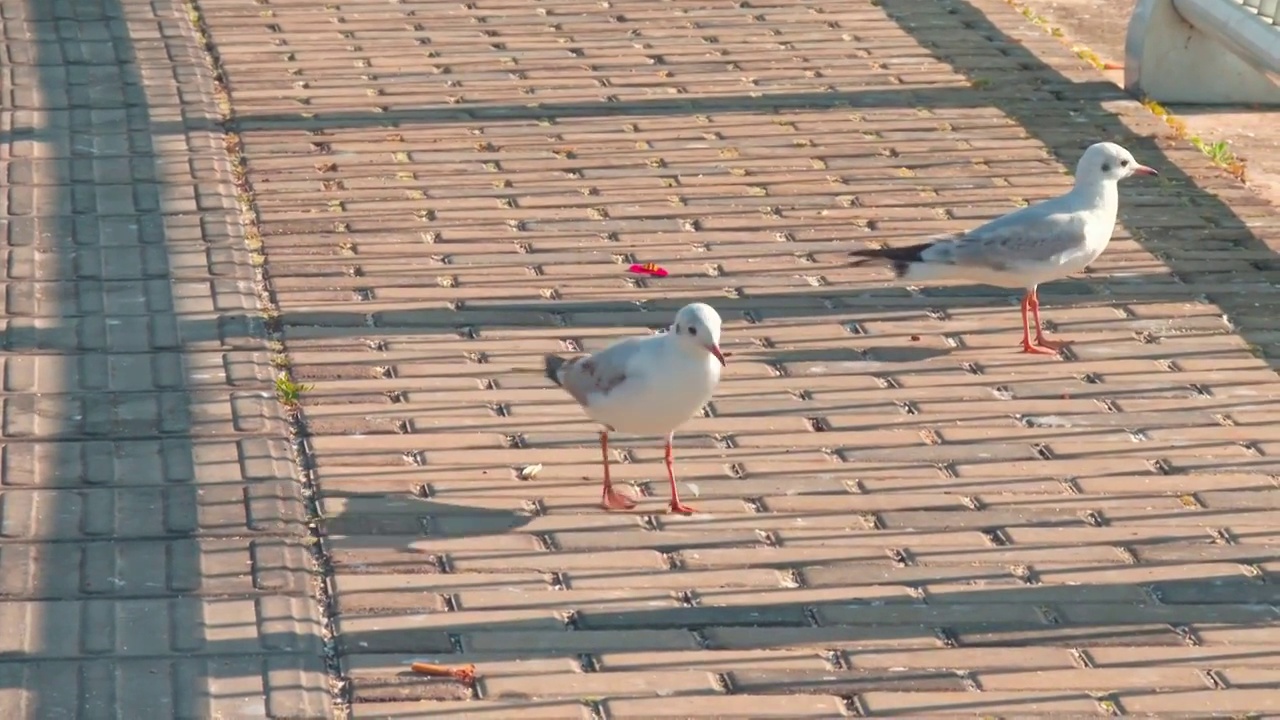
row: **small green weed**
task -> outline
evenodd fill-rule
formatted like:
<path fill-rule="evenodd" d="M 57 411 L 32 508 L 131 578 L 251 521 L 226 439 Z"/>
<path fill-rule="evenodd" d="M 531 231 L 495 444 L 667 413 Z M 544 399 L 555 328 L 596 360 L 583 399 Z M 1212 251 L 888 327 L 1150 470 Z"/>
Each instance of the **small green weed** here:
<path fill-rule="evenodd" d="M 274 382 L 277 399 L 283 404 L 291 407 L 299 404 L 302 394 L 312 390 L 314 386 L 300 384 L 295 382 L 287 375 L 281 374 L 276 376 L 275 383 Z"/>

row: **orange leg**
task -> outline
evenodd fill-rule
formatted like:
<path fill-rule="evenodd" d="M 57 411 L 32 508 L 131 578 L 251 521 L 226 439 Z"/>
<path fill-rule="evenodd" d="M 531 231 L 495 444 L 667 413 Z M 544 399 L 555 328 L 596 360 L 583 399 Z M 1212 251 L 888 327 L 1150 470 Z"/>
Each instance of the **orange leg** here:
<path fill-rule="evenodd" d="M 1023 352 L 1033 354 L 1056 354 L 1056 351 L 1032 343 L 1031 339 L 1028 313 L 1030 309 L 1036 307 L 1034 303 L 1035 289 L 1033 288 L 1026 292 L 1021 303 L 1021 311 L 1023 328 L 1024 332 L 1022 342 Z M 1037 336 L 1040 332 L 1038 316 L 1038 311 L 1034 311 L 1037 315 Z"/>
<path fill-rule="evenodd" d="M 693 514 L 695 510 L 685 505 L 680 501 L 674 472 L 674 468 L 672 444 L 672 436 L 668 435 L 665 451 L 665 461 L 669 476 L 671 496 L 669 507 L 669 512 L 684 514 Z"/>
<path fill-rule="evenodd" d="M 1050 350 L 1057 351 L 1068 344 L 1064 342 L 1051 341 L 1046 338 L 1043 333 L 1039 310 L 1038 292 L 1036 288 L 1032 288 L 1029 295 L 1030 299 L 1029 306 L 1031 310 L 1034 320 L 1036 332 L 1036 345 Z"/>
<path fill-rule="evenodd" d="M 615 491 L 612 487 L 611 482 L 607 431 L 601 431 L 600 436 L 604 479 L 603 480 L 602 505 L 606 510 L 629 510 L 635 507 L 636 503 L 624 495 Z"/>

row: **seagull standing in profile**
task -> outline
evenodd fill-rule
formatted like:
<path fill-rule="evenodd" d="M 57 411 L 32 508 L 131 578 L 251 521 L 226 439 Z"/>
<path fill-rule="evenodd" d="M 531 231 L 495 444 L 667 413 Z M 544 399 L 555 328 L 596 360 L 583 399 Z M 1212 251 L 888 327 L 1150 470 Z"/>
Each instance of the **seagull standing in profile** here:
<path fill-rule="evenodd" d="M 1065 344 L 1045 339 L 1041 326 L 1037 289 L 1040 284 L 1082 271 L 1105 251 L 1114 232 L 1119 204 L 1118 182 L 1134 175 L 1158 175 L 1157 171 L 1136 161 L 1129 151 L 1115 143 L 1103 142 L 1088 147 L 1077 165 L 1074 187 L 1063 195 L 1020 209 L 968 232 L 910 246 L 853 251 L 850 255 L 863 259 L 855 266 L 874 260 L 889 261 L 896 277 L 915 284 L 942 281 L 967 281 L 1002 287 L 1026 289 L 1021 304 L 1023 331 L 1022 349 L 1027 353 L 1054 354 Z M 1028 312 L 1035 321 L 1035 342 L 1031 337 Z"/>
<path fill-rule="evenodd" d="M 636 502 L 613 489 L 611 484 L 608 442 L 609 431 L 638 435 L 666 435 L 665 460 L 670 483 L 670 512 L 688 514 L 694 511 L 680 501 L 675 477 L 672 444 L 674 432 L 711 399 L 726 361 L 720 349 L 721 318 L 711 306 L 695 302 L 680 309 L 667 333 L 624 339 L 595 354 L 568 359 L 555 355 L 545 355 L 546 377 L 564 389 L 580 404 L 588 416 L 603 427 L 600 434 L 603 469 L 602 506 L 610 510 L 634 509 Z"/>

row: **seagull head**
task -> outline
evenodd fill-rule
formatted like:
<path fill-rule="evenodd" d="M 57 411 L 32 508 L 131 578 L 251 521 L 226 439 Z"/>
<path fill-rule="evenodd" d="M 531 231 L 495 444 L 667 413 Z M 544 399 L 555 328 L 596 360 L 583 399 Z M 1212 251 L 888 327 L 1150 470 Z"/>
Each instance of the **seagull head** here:
<path fill-rule="evenodd" d="M 719 360 L 722 366 L 725 365 L 725 359 L 719 347 L 722 321 L 715 309 L 705 303 L 693 303 L 683 307 L 677 314 L 670 330 L 671 335 L 679 342 L 692 349 L 708 352 Z"/>
<path fill-rule="evenodd" d="M 1128 150 L 1117 144 L 1109 142 L 1101 142 L 1089 146 L 1078 163 L 1076 175 L 1077 182 L 1109 182 L 1114 183 L 1134 175 L 1158 175 L 1157 171 L 1138 162 Z"/>

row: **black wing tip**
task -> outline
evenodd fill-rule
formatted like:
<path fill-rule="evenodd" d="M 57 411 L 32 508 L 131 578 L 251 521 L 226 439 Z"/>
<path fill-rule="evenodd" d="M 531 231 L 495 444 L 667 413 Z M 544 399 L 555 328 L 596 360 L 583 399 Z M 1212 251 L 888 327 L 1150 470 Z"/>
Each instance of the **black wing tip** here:
<path fill-rule="evenodd" d="M 562 385 L 559 375 L 560 369 L 568 362 L 566 359 L 554 354 L 547 354 L 544 358 L 544 370 L 546 377 L 558 386 Z"/>

